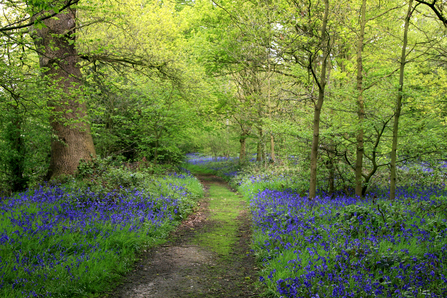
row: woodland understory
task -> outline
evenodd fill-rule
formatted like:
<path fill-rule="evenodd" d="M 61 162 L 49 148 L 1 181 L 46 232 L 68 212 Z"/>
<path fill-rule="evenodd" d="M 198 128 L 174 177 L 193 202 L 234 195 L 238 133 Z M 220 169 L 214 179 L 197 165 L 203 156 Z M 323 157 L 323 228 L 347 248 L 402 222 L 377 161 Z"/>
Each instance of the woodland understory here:
<path fill-rule="evenodd" d="M 251 203 L 254 232 L 253 249 L 262 264 L 260 283 L 268 295 L 294 297 L 330 297 L 389 297 L 441 297 L 446 296 L 444 260 L 446 224 L 445 198 L 447 127 L 447 56 L 445 2 L 438 0 L 269 0 L 235 1 L 69 0 L 16 1 L 0 0 L 0 112 L 0 243 L 1 273 L 0 292 L 14 297 L 21 286 L 26 295 L 89 295 L 97 292 L 82 260 L 127 260 L 110 272 L 98 265 L 91 275 L 100 280 L 112 280 L 130 268 L 135 250 L 159 244 L 180 221 L 193 211 L 204 190 L 189 171 L 207 171 L 223 176 Z M 32 273 L 47 285 L 31 292 L 37 285 L 28 280 Z M 21 242 L 30 235 L 38 237 L 29 243 Z M 275 261 L 287 270 L 275 268 L 271 259 Z M 52 276 L 43 269 L 56 268 Z M 60 285 L 60 278 L 71 281 Z M 126 230 L 133 236 L 125 239 Z"/>

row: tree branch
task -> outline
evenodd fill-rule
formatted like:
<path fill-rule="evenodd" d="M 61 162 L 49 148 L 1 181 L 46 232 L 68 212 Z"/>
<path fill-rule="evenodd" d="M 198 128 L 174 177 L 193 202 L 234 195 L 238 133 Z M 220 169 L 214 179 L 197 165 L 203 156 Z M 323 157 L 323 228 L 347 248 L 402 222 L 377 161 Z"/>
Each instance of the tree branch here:
<path fill-rule="evenodd" d="M 31 22 L 21 25 L 15 26 L 11 26 L 13 25 L 33 18 L 36 14 L 31 17 L 26 18 L 19 22 L 14 23 L 1 28 L 0 27 L 0 32 L 5 32 L 24 28 L 29 27 L 33 25 L 37 22 L 40 22 L 53 17 L 55 16 L 66 9 L 72 6 L 77 4 L 80 0 L 69 0 L 59 11 L 58 13 L 54 12 L 50 14 L 37 19 Z"/>
<path fill-rule="evenodd" d="M 433 3 L 431 3 L 421 0 L 416 0 L 419 4 L 423 4 L 426 5 L 431 8 L 438 18 L 443 24 L 446 28 L 447 26 L 447 19 L 444 15 L 442 11 L 443 10 L 438 9 L 435 5 L 437 1 L 438 0 L 433 0 Z"/>

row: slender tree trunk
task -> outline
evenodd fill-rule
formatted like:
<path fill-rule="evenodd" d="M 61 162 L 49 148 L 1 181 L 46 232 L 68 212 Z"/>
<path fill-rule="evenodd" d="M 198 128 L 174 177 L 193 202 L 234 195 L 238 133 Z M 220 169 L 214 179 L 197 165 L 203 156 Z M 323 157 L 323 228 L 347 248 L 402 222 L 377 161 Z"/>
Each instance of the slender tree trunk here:
<path fill-rule="evenodd" d="M 356 88 L 358 93 L 357 101 L 358 115 L 358 122 L 359 128 L 357 134 L 356 156 L 355 171 L 355 193 L 357 197 L 362 197 L 362 185 L 363 179 L 362 175 L 363 169 L 364 141 L 364 133 L 363 126 L 365 115 L 363 92 L 363 55 L 362 57 L 363 50 L 365 30 L 366 20 L 365 13 L 366 15 L 366 0 L 363 0 L 361 10 L 360 31 L 357 43 L 357 84 Z"/>
<path fill-rule="evenodd" d="M 230 154 L 230 142 L 229 125 L 229 119 L 226 119 L 226 147 L 224 152 L 225 152 L 224 154 L 226 158 L 229 158 Z"/>
<path fill-rule="evenodd" d="M 263 122 L 262 120 L 263 114 L 261 102 L 259 102 L 258 105 L 258 120 L 259 126 L 258 128 L 259 138 L 257 146 L 257 162 L 261 162 L 261 161 L 265 160 L 264 153 L 264 148 L 263 127 L 262 129 Z M 261 98 L 259 90 L 257 93 L 256 91 L 257 97 L 259 100 Z M 260 87 L 255 89 L 260 90 Z"/>
<path fill-rule="evenodd" d="M 329 53 L 329 41 L 326 36 L 327 34 L 326 30 L 327 26 L 329 10 L 329 0 L 324 0 L 325 7 L 322 26 L 321 33 L 321 44 L 323 52 L 323 57 L 320 76 L 319 84 L 319 92 L 317 101 L 314 108 L 313 132 L 313 136 L 311 148 L 310 167 L 310 177 L 309 198 L 315 198 L 316 194 L 317 178 L 317 163 L 319 142 L 320 122 L 320 117 L 325 95 L 327 61 Z"/>
<path fill-rule="evenodd" d="M 246 159 L 246 134 L 244 133 L 242 133 L 239 140 L 240 142 L 240 146 L 239 163 L 241 164 L 245 163 Z"/>
<path fill-rule="evenodd" d="M 74 43 L 75 18 L 76 12 L 73 7 L 53 17 L 43 21 L 45 26 L 40 29 L 34 28 L 32 34 L 35 43 L 39 52 L 40 66 L 44 69 L 44 73 L 55 86 L 55 92 L 51 96 L 49 104 L 53 109 L 53 114 L 50 120 L 56 138 L 52 140 L 50 166 L 47 179 L 53 178 L 62 175 L 71 175 L 75 173 L 80 160 L 89 160 L 96 155 L 89 125 L 86 118 L 87 111 L 86 104 L 79 99 L 79 90 L 81 74 L 78 63 L 78 55 Z"/>
<path fill-rule="evenodd" d="M 311 148 L 310 165 L 310 181 L 309 198 L 313 198 L 316 196 L 317 176 L 317 160 L 319 141 L 319 130 L 320 122 L 321 106 L 323 105 L 318 105 L 319 102 L 324 100 L 324 97 L 321 92 L 320 92 L 317 104 L 315 107 L 314 113 L 313 136 Z"/>
<path fill-rule="evenodd" d="M 402 104 L 404 78 L 404 74 L 406 62 L 406 58 L 407 54 L 406 49 L 408 42 L 408 32 L 412 9 L 413 0 L 409 0 L 407 14 L 405 18 L 404 33 L 402 49 L 400 63 L 399 86 L 398 93 L 396 99 L 396 109 L 394 119 L 392 140 L 391 161 L 390 190 L 390 200 L 395 200 L 396 183 L 397 177 L 396 168 L 397 154 L 398 136 L 399 120 L 401 112 Z"/>
<path fill-rule="evenodd" d="M 269 118 L 271 122 L 272 116 L 271 97 L 271 69 L 269 57 L 269 52 L 267 52 L 268 70 L 268 79 L 267 83 L 268 99 L 268 108 Z M 270 154 L 271 162 L 274 163 L 275 161 L 275 147 L 274 136 L 272 131 L 270 131 Z M 269 42 L 270 44 L 270 39 Z"/>
<path fill-rule="evenodd" d="M 328 153 L 328 158 L 329 158 L 327 166 L 329 174 L 328 181 L 328 185 L 329 193 L 330 195 L 334 194 L 335 190 L 335 175 L 334 158 L 334 154 L 331 152 Z"/>
<path fill-rule="evenodd" d="M 258 129 L 259 135 L 259 139 L 257 145 L 257 156 L 256 161 L 259 162 L 263 160 L 263 132 L 262 128 L 260 128 Z"/>

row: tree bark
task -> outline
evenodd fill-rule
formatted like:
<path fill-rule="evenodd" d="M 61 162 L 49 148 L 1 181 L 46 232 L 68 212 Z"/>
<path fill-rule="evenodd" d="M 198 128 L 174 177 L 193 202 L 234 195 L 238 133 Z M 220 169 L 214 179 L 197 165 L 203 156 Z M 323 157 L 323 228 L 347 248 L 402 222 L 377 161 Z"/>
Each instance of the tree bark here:
<path fill-rule="evenodd" d="M 80 159 L 89 160 L 96 155 L 89 125 L 86 118 L 87 114 L 86 104 L 78 98 L 79 92 L 81 73 L 78 63 L 78 55 L 74 44 L 75 40 L 74 33 L 76 22 L 75 18 L 76 12 L 73 6 L 66 11 L 43 21 L 43 28 L 33 27 L 32 35 L 39 54 L 40 65 L 45 75 L 52 83 L 54 90 L 48 103 L 53 109 L 53 114 L 50 119 L 53 130 L 56 137 L 52 140 L 50 165 L 47 178 L 51 179 L 62 175 L 75 175 Z"/>
<path fill-rule="evenodd" d="M 242 133 L 239 140 L 240 142 L 240 146 L 239 163 L 241 164 L 245 163 L 246 157 L 246 134 L 244 133 Z"/>
<path fill-rule="evenodd" d="M 329 174 L 328 177 L 328 192 L 331 196 L 334 194 L 335 190 L 335 174 L 334 159 L 334 155 L 332 152 L 328 152 L 328 162 L 327 166 Z"/>
<path fill-rule="evenodd" d="M 321 31 L 320 43 L 322 48 L 323 53 L 323 57 L 321 65 L 321 69 L 320 78 L 318 83 L 319 91 L 318 98 L 314 108 L 313 132 L 313 136 L 311 148 L 310 167 L 310 178 L 309 197 L 310 199 L 315 198 L 316 194 L 317 178 L 317 163 L 319 142 L 320 122 L 320 117 L 325 95 L 326 75 L 327 64 L 327 60 L 329 53 L 329 42 L 326 36 L 327 32 L 326 31 L 328 21 L 329 7 L 329 0 L 324 0 L 324 4 L 325 6 L 323 20 Z M 316 79 L 315 75 L 314 77 L 315 81 Z"/>
<path fill-rule="evenodd" d="M 358 121 L 359 128 L 357 134 L 356 156 L 355 173 L 355 193 L 357 197 L 362 197 L 362 185 L 363 179 L 362 175 L 363 167 L 364 143 L 364 133 L 363 126 L 365 115 L 363 92 L 363 55 L 362 57 L 363 50 L 365 30 L 366 20 L 365 13 L 366 15 L 366 0 L 363 0 L 362 3 L 361 10 L 360 31 L 357 42 L 357 81 L 356 88 L 358 93 L 357 97 Z"/>
<path fill-rule="evenodd" d="M 268 101 L 268 108 L 269 118 L 271 121 L 272 117 L 271 97 L 271 67 L 269 57 L 269 52 L 268 50 L 267 54 L 268 72 L 267 83 L 267 87 L 268 95 L 267 93 Z M 275 164 L 275 145 L 273 132 L 270 132 L 270 161 Z M 269 42 L 270 44 L 270 40 L 269 38 Z"/>
<path fill-rule="evenodd" d="M 256 160 L 257 162 L 261 162 L 263 159 L 264 150 L 263 149 L 263 132 L 262 128 L 260 128 L 258 129 L 259 135 L 259 139 L 257 145 L 257 156 Z"/>
<path fill-rule="evenodd" d="M 397 177 L 396 168 L 397 154 L 398 136 L 399 120 L 401 112 L 402 104 L 404 78 L 404 74 L 406 62 L 406 55 L 407 57 L 406 49 L 408 42 L 408 32 L 412 9 L 413 0 L 409 0 L 408 6 L 408 10 L 405 18 L 404 33 L 400 64 L 399 84 L 398 93 L 396 99 L 396 109 L 394 117 L 392 142 L 391 159 L 390 189 L 390 200 L 395 200 L 396 183 Z"/>

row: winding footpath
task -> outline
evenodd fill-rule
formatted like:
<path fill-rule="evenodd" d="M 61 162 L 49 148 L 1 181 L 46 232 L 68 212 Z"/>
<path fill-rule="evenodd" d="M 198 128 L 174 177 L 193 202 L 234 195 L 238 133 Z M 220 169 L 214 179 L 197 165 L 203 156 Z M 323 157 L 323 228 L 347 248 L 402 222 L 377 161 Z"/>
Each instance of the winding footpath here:
<path fill-rule="evenodd" d="M 124 279 L 122 284 L 103 297 L 110 298 L 135 298 L 160 297 L 168 298 L 197 297 L 260 297 L 259 293 L 254 284 L 257 277 L 254 257 L 250 254 L 251 226 L 247 203 L 243 198 L 230 189 L 227 183 L 219 177 L 211 175 L 201 175 L 197 177 L 206 189 L 205 197 L 199 204 L 198 210 L 189 216 L 175 231 L 164 245 L 143 253 L 134 270 Z"/>

